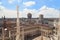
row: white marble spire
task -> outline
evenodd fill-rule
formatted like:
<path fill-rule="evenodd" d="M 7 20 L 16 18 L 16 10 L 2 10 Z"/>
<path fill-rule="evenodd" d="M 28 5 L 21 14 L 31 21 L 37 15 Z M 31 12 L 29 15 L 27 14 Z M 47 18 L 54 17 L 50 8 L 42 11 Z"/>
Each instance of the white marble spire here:
<path fill-rule="evenodd" d="M 20 26 L 19 15 L 19 6 L 17 4 L 17 22 L 16 26 L 17 24 L 16 35 L 16 40 L 21 40 L 20 35 Z"/>

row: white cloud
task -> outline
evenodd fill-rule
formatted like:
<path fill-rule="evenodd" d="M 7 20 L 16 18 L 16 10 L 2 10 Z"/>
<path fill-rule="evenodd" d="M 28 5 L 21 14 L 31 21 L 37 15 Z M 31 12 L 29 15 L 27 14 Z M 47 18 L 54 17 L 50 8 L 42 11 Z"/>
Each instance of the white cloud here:
<path fill-rule="evenodd" d="M 20 15 L 18 16 L 23 17 L 27 17 L 27 13 L 32 13 L 33 17 L 39 17 L 40 14 L 43 14 L 45 18 L 46 17 L 51 17 L 49 18 L 54 17 L 59 17 L 59 15 L 60 11 L 54 8 L 50 8 L 44 5 L 45 6 L 43 6 L 39 9 L 38 10 L 34 9 L 30 9 L 26 8 L 22 10 L 24 11 L 19 11 Z M 2 9 L 0 13 L 0 18 L 5 15 L 7 18 L 15 18 L 16 16 L 16 10 L 11 10 L 4 8 L 6 7 L 0 6 L 1 9 L 2 7 Z"/>
<path fill-rule="evenodd" d="M 15 0 L 8 0 L 8 1 L 11 5 Z"/>
<path fill-rule="evenodd" d="M 20 1 L 21 0 L 17 0 L 19 4 Z"/>
<path fill-rule="evenodd" d="M 18 3 L 19 3 L 23 0 L 8 0 L 8 3 L 12 4 L 13 2 Z"/>
<path fill-rule="evenodd" d="M 50 18 L 48 17 L 52 18 L 57 17 L 55 18 L 59 17 L 59 12 L 60 14 L 59 10 L 58 10 L 54 8 L 47 7 L 45 4 L 44 6 L 43 6 L 39 9 L 38 10 L 34 9 L 29 9 L 25 8 L 23 11 L 23 14 L 26 15 L 28 13 L 32 13 L 33 17 L 39 17 L 40 14 L 43 14 L 45 16 L 43 17 Z"/>
<path fill-rule="evenodd" d="M 35 11 L 35 9 L 31 9 L 33 10 L 29 9 L 26 8 L 22 11 L 27 14 L 28 13 L 34 13 Z"/>
<path fill-rule="evenodd" d="M 39 9 L 39 14 L 42 14 L 46 17 L 59 17 L 59 12 L 60 14 L 59 10 L 58 10 L 54 8 L 50 8 L 46 6 L 44 6 Z"/>
<path fill-rule="evenodd" d="M 23 2 L 23 3 L 26 7 L 30 6 L 35 5 L 35 1 L 29 1 L 27 2 Z"/>
<path fill-rule="evenodd" d="M 29 9 L 25 8 L 23 11 L 23 15 L 24 13 L 23 17 L 25 15 L 26 18 L 27 16 L 27 14 L 30 13 L 34 16 L 32 17 L 37 17 L 38 10 L 34 9 Z"/>
<path fill-rule="evenodd" d="M 7 18 L 15 18 L 17 15 L 16 16 L 17 12 L 16 10 L 12 10 L 8 9 L 3 6 L 0 7 L 1 8 L 2 8 L 0 12 L 0 19 L 3 15 L 4 16 Z M 21 17 L 22 12 L 20 11 L 19 10 L 20 15 L 19 16 Z"/>
<path fill-rule="evenodd" d="M 44 6 L 43 6 L 38 10 L 46 10 L 47 8 L 45 4 Z"/>
<path fill-rule="evenodd" d="M 0 5 L 0 12 L 4 10 L 6 8 L 4 6 Z"/>
<path fill-rule="evenodd" d="M 22 1 L 23 0 L 17 0 L 18 2 L 18 3 Z"/>
<path fill-rule="evenodd" d="M 0 2 L 0 6 L 2 3 L 3 2 Z"/>
<path fill-rule="evenodd" d="M 7 18 L 16 18 L 17 16 L 17 11 L 15 10 L 10 10 L 6 9 L 1 13 L 1 17 L 4 16 Z M 20 15 L 18 16 L 21 17 L 21 13 L 22 14 L 19 10 Z"/>

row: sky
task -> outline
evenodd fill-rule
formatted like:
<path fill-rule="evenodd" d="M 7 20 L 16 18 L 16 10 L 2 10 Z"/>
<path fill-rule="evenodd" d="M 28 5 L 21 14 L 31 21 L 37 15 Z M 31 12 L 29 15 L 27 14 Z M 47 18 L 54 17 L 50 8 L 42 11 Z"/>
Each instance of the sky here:
<path fill-rule="evenodd" d="M 1 19 L 3 15 L 4 16 L 7 18 L 16 18 L 17 17 L 16 13 L 17 14 L 16 10 L 16 6 L 19 5 L 19 17 L 27 17 L 27 14 L 30 13 L 32 14 L 32 17 L 36 18 L 34 17 L 39 17 L 40 14 L 43 14 L 45 18 L 58 18 L 60 13 L 60 0 L 0 0 L 0 17 Z"/>

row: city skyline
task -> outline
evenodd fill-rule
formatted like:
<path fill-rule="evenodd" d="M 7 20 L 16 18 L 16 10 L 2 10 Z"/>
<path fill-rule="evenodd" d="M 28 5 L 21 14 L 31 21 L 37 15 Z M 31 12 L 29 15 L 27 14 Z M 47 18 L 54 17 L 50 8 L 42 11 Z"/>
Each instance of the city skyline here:
<path fill-rule="evenodd" d="M 16 5 L 18 4 L 19 5 L 19 9 L 20 17 L 27 17 L 27 13 L 30 13 L 28 12 L 32 13 L 33 17 L 39 17 L 39 14 L 43 14 L 45 16 L 43 17 L 53 18 L 57 17 L 55 18 L 59 17 L 59 12 L 60 14 L 59 10 L 60 12 L 59 8 L 60 10 L 60 4 L 59 6 L 60 0 L 38 0 L 40 1 L 34 0 L 7 0 L 3 1 L 5 0 L 0 0 L 0 19 L 2 16 L 6 16 L 6 18 L 15 18 L 16 16 Z"/>

